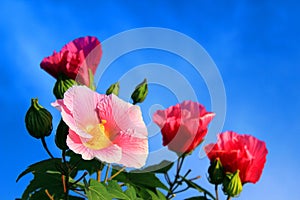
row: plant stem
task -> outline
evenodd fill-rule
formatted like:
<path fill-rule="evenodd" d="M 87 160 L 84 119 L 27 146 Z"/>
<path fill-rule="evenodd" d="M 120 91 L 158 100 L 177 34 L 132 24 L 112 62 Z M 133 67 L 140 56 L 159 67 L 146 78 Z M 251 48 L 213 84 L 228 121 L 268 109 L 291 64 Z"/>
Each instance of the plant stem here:
<path fill-rule="evenodd" d="M 46 151 L 51 158 L 53 159 L 54 157 L 49 150 L 46 143 L 45 138 L 46 137 L 42 137 L 41 139 L 42 143 L 43 146 Z"/>
<path fill-rule="evenodd" d="M 215 184 L 215 188 L 216 200 L 220 199 L 218 197 L 218 186 L 219 185 Z"/>
<path fill-rule="evenodd" d="M 227 200 L 230 200 L 231 198 L 232 197 L 228 195 Z"/>
<path fill-rule="evenodd" d="M 85 198 L 87 198 L 87 196 L 83 194 L 82 193 L 75 190 L 72 190 L 72 191 Z"/>
<path fill-rule="evenodd" d="M 51 195 L 50 194 L 48 190 L 46 188 L 45 192 L 47 196 L 48 196 L 50 200 L 54 200 L 53 196 Z"/>
<path fill-rule="evenodd" d="M 76 184 L 84 178 L 88 173 L 89 172 L 84 172 L 84 173 L 79 179 L 74 182 L 69 185 L 72 186 Z"/>
<path fill-rule="evenodd" d="M 62 156 L 63 162 L 67 169 L 65 173 L 66 173 L 65 175 L 65 179 L 62 181 L 64 181 L 63 183 L 65 190 L 64 189 L 65 195 L 64 199 L 67 200 L 69 200 L 69 191 L 70 187 L 69 182 L 69 177 L 70 169 L 66 160 L 66 152 L 64 149 L 62 152 Z"/>
<path fill-rule="evenodd" d="M 104 181 L 105 182 L 107 182 L 108 178 L 108 174 L 110 169 L 111 164 L 108 164 L 107 167 L 105 176 Z"/>
<path fill-rule="evenodd" d="M 169 184 L 169 190 L 167 195 L 166 196 L 167 199 L 169 199 L 175 194 L 174 191 L 179 185 L 180 181 L 178 180 L 180 177 L 180 173 L 185 157 L 185 155 L 182 155 L 182 156 L 178 158 L 177 163 L 176 174 L 174 180 L 174 181 Z M 189 173 L 188 171 L 187 174 Z"/>
<path fill-rule="evenodd" d="M 101 176 L 102 170 L 98 169 L 100 170 L 97 170 L 97 181 L 100 182 L 101 180 Z"/>
<path fill-rule="evenodd" d="M 118 175 L 123 171 L 124 171 L 126 167 L 121 168 L 118 172 L 117 172 L 111 176 L 108 180 L 111 180 Z"/>

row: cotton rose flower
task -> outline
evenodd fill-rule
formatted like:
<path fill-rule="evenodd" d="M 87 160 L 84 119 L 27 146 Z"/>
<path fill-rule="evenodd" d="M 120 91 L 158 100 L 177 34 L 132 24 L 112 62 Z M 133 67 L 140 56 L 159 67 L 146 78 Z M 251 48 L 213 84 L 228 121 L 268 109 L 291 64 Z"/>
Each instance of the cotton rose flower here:
<path fill-rule="evenodd" d="M 218 135 L 218 140 L 216 144 L 209 144 L 204 147 L 206 153 L 211 162 L 218 158 L 221 162 L 225 172 L 235 173 L 238 169 L 241 182 L 244 184 L 249 182 L 256 183 L 259 179 L 262 173 L 266 159 L 267 151 L 265 142 L 261 141 L 250 135 L 241 135 L 236 133 L 232 131 L 228 131 Z"/>
<path fill-rule="evenodd" d="M 74 40 L 65 45 L 59 52 L 54 51 L 52 55 L 48 57 L 44 58 L 40 64 L 41 68 L 43 69 L 55 78 L 58 78 L 61 73 L 68 77 L 75 80 L 81 84 L 89 86 L 89 68 L 94 75 L 101 58 L 102 53 L 101 45 L 99 41 L 96 37 L 88 36 L 85 37 L 81 37 Z"/>
<path fill-rule="evenodd" d="M 188 153 L 195 149 L 203 140 L 207 133 L 207 129 L 208 125 L 211 121 L 215 115 L 215 114 L 211 112 L 207 112 L 204 106 L 196 102 L 188 101 L 184 101 L 181 103 L 170 107 L 164 110 L 159 110 L 154 113 L 153 117 L 153 121 L 161 128 L 161 132 L 163 137 L 163 145 L 166 146 L 167 145 L 169 149 L 177 153 Z"/>
<path fill-rule="evenodd" d="M 69 133 L 67 137 L 67 144 L 69 148 L 77 154 L 81 154 L 83 159 L 88 160 L 95 158 L 108 163 L 112 163 L 121 164 L 127 167 L 141 168 L 145 163 L 148 153 L 148 147 L 147 130 L 139 107 L 126 102 L 122 100 L 113 94 L 107 95 L 98 94 L 85 86 L 74 86 L 64 93 L 64 99 L 60 99 L 51 104 L 61 111 L 62 118 L 69 127 Z"/>

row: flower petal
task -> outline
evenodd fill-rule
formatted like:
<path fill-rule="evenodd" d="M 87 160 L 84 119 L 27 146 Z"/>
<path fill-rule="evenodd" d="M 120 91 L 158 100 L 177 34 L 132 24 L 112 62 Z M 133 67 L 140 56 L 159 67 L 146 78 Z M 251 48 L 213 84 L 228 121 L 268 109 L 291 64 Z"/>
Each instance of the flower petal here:
<path fill-rule="evenodd" d="M 122 157 L 119 163 L 125 166 L 129 167 L 140 168 L 145 165 L 146 160 L 148 155 L 148 141 L 146 137 L 144 138 L 137 137 L 133 136 L 136 135 L 132 129 L 131 130 L 127 130 L 127 132 L 121 132 L 118 136 L 114 141 L 114 143 L 121 147 L 122 151 Z"/>

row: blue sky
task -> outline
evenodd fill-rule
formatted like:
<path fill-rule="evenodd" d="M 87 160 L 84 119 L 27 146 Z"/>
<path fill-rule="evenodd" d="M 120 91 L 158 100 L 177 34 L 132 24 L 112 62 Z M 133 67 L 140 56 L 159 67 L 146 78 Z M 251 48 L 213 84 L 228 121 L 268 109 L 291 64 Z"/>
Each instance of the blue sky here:
<path fill-rule="evenodd" d="M 300 96 L 299 39 L 300 32 L 299 19 L 299 2 L 290 0 L 262 1 L 135 1 L 84 1 L 38 1 L 34 3 L 23 1 L 0 1 L 0 36 L 1 40 L 0 63 L 1 124 L 1 160 L 2 181 L 0 191 L 2 199 L 13 199 L 21 195 L 30 177 L 25 178 L 16 184 L 15 180 L 18 174 L 29 165 L 47 157 L 39 142 L 27 134 L 24 123 L 24 117 L 32 97 L 39 97 L 41 103 L 52 112 L 57 123 L 60 114 L 49 105 L 54 99 L 52 94 L 53 78 L 39 68 L 40 61 L 54 50 L 58 50 L 66 43 L 80 36 L 95 35 L 102 41 L 125 30 L 142 27 L 163 27 L 178 31 L 194 39 L 204 47 L 216 64 L 222 76 L 226 90 L 227 102 L 227 114 L 223 130 L 233 130 L 237 132 L 251 134 L 266 142 L 269 152 L 266 165 L 260 181 L 256 184 L 246 184 L 239 199 L 299 199 L 298 184 L 300 177 L 298 170 L 300 164 L 299 149 Z M 201 76 L 195 75 L 191 66 L 173 55 L 149 50 L 142 53 L 133 53 L 121 58 L 108 69 L 98 86 L 100 93 L 134 66 L 151 62 L 159 62 L 173 67 L 185 76 L 196 89 L 198 98 L 209 110 L 210 104 L 209 95 Z M 166 107 L 174 104 L 176 99 L 165 90 L 154 85 L 150 87 L 149 97 L 142 106 L 147 124 L 150 120 L 148 111 L 152 104 L 159 103 Z M 212 188 L 205 178 L 208 165 L 208 159 L 199 159 L 196 152 L 185 164 L 185 169 L 193 168 L 193 175 L 201 175 L 200 183 Z M 53 135 L 46 139 L 55 155 L 59 155 L 53 143 Z M 170 102 L 158 97 L 163 94 L 169 96 Z M 140 82 L 146 75 L 142 75 L 135 80 Z M 122 86 L 129 90 L 135 86 Z M 190 191 L 189 195 L 197 194 Z"/>

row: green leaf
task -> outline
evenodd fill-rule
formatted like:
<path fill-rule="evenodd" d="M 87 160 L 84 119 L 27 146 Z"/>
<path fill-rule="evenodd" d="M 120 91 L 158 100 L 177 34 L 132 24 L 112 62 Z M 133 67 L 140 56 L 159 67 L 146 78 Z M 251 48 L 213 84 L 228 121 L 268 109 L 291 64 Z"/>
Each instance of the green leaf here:
<path fill-rule="evenodd" d="M 139 196 L 144 200 L 166 200 L 166 198 L 164 194 L 160 191 L 157 189 L 156 188 L 155 192 L 149 189 L 143 188 L 139 188 L 137 191 L 138 196 Z"/>
<path fill-rule="evenodd" d="M 215 197 L 208 191 L 202 187 L 198 185 L 192 181 L 189 180 L 181 176 L 180 176 L 185 183 L 190 187 L 195 189 L 201 193 L 203 193 L 209 196 L 214 200 L 215 200 Z"/>
<path fill-rule="evenodd" d="M 103 169 L 104 165 L 100 161 L 96 159 L 88 160 L 83 160 L 80 154 L 75 154 L 73 151 L 69 150 L 68 152 L 67 150 L 66 156 L 70 157 L 70 158 L 69 162 L 71 166 L 76 166 L 72 175 L 73 178 L 77 173 L 77 172 L 82 170 L 87 171 L 90 175 L 96 172 L 101 169 Z"/>
<path fill-rule="evenodd" d="M 130 171 L 133 173 L 143 173 L 147 172 L 156 173 L 162 173 L 164 174 L 168 172 L 172 167 L 174 163 L 166 160 L 164 160 L 158 164 L 149 166 L 150 167 L 145 168 L 141 170 L 134 170 Z"/>
<path fill-rule="evenodd" d="M 111 195 L 110 194 L 107 190 L 105 184 L 97 181 L 93 179 L 90 179 L 88 188 L 86 190 L 86 194 L 89 200 L 103 200 L 112 199 Z"/>
<path fill-rule="evenodd" d="M 40 190 L 36 192 L 30 196 L 30 200 L 40 200 L 49 199 L 49 198 L 46 194 L 44 190 Z M 76 196 L 69 195 L 69 200 L 85 200 L 84 198 Z"/>
<path fill-rule="evenodd" d="M 33 172 L 34 175 L 34 179 L 30 181 L 29 185 L 28 185 L 23 194 L 22 197 L 23 200 L 31 198 L 31 195 L 34 195 L 35 192 L 40 191 L 44 191 L 47 189 L 50 194 L 53 195 L 55 200 L 60 199 L 63 195 L 64 192 L 60 172 L 55 172 L 49 171 L 45 173 L 37 172 Z M 43 195 L 41 194 L 40 194 L 38 195 Z"/>
<path fill-rule="evenodd" d="M 157 193 L 159 199 L 161 200 L 165 200 L 167 198 L 165 196 L 160 190 L 156 189 L 156 193 Z"/>
<path fill-rule="evenodd" d="M 18 176 L 16 182 L 25 175 L 31 172 L 33 173 L 36 172 L 40 172 L 38 173 L 49 171 L 57 171 L 60 167 L 62 163 L 61 164 L 61 159 L 55 158 L 53 159 L 49 159 L 41 161 L 31 165 L 24 171 Z"/>
<path fill-rule="evenodd" d="M 163 184 L 155 175 L 154 173 L 133 173 L 121 172 L 121 173 L 117 175 L 114 179 L 124 183 L 127 183 L 131 185 L 141 187 L 145 187 L 154 191 L 155 191 L 156 188 L 161 188 L 165 190 L 168 190 L 168 187 Z M 112 174 L 114 174 L 118 171 L 113 169 Z"/>
<path fill-rule="evenodd" d="M 129 185 L 127 185 L 127 191 L 126 189 L 125 194 L 130 198 L 128 199 L 135 200 L 137 197 L 136 192 L 133 186 Z"/>
<path fill-rule="evenodd" d="M 120 199 L 131 200 L 124 192 L 121 187 L 118 183 L 117 181 L 113 180 L 111 181 L 109 181 L 107 186 L 105 187 L 107 187 L 107 191 L 111 194 L 112 198 L 116 198 Z"/>
<path fill-rule="evenodd" d="M 191 197 L 184 200 L 210 200 L 208 199 L 204 196 L 194 196 L 196 197 Z"/>
<path fill-rule="evenodd" d="M 49 198 L 46 194 L 45 190 L 40 190 L 35 192 L 30 196 L 30 200 L 38 200 L 45 199 L 49 199 Z"/>
<path fill-rule="evenodd" d="M 158 196 L 157 194 L 150 190 L 146 190 L 149 195 L 150 193 L 150 195 L 151 198 L 149 199 L 154 200 L 161 200 Z M 164 197 L 164 199 L 165 199 L 165 198 Z"/>

